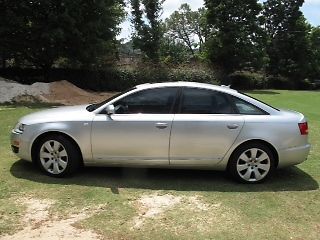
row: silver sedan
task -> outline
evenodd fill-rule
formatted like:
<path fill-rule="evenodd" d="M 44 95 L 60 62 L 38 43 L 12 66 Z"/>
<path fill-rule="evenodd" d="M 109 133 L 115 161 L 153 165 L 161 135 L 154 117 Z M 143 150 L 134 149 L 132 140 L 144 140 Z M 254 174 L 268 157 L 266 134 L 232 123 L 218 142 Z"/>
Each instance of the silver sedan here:
<path fill-rule="evenodd" d="M 60 177 L 72 174 L 82 165 L 89 166 L 132 166 L 170 168 L 189 168 L 227 170 L 233 178 L 241 182 L 256 183 L 265 180 L 275 169 L 297 164 L 306 160 L 310 147 L 308 140 L 308 126 L 306 118 L 300 113 L 287 110 L 280 110 L 226 87 L 207 84 L 185 82 L 146 84 L 137 86 L 98 104 L 62 107 L 42 111 L 28 115 L 19 120 L 11 135 L 11 144 L 13 152 L 20 158 L 35 162 L 47 175 Z"/>

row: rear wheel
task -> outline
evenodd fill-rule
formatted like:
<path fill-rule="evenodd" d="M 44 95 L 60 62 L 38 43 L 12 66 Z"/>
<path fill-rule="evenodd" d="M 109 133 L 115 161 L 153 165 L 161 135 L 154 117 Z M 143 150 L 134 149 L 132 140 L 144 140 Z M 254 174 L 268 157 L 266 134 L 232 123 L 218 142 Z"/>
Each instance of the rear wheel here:
<path fill-rule="evenodd" d="M 275 162 L 273 154 L 269 147 L 260 143 L 250 143 L 242 146 L 237 149 L 232 155 L 229 163 L 228 170 L 231 176 L 236 180 L 245 183 L 258 183 L 263 181 L 274 171 Z"/>
<path fill-rule="evenodd" d="M 67 138 L 63 136 L 57 135 L 51 135 L 47 136 L 40 141 L 37 150 L 37 162 L 43 172 L 50 176 L 57 177 L 61 177 L 70 175 L 76 171 L 80 165 L 80 155 L 74 143 Z"/>

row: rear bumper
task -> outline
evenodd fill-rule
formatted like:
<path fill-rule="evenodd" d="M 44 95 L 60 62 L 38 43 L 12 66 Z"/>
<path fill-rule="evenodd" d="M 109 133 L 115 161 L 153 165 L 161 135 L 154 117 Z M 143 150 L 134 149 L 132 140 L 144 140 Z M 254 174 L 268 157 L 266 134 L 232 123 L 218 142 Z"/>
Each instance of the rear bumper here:
<path fill-rule="evenodd" d="M 290 148 L 279 150 L 279 161 L 278 168 L 287 167 L 287 166 L 296 165 L 305 161 L 310 151 L 311 145 L 309 144 L 305 145 L 292 148 Z"/>
<path fill-rule="evenodd" d="M 30 149 L 30 142 L 23 133 L 18 133 L 13 130 L 12 129 L 11 136 L 11 148 L 13 152 L 17 156 L 22 159 L 30 161 L 32 161 Z"/>

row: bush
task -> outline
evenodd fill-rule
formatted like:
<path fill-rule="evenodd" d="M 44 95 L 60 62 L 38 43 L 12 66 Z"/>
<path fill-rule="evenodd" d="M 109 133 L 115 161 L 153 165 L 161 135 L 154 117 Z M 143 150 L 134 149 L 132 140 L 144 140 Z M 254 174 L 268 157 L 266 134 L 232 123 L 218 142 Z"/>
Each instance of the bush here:
<path fill-rule="evenodd" d="M 232 88 L 240 90 L 262 89 L 266 87 L 266 80 L 264 75 L 260 73 L 256 72 L 244 71 L 237 71 L 233 73 L 228 75 L 227 80 L 228 78 L 228 84 L 230 84 Z"/>
<path fill-rule="evenodd" d="M 313 80 L 314 88 L 315 89 L 317 90 L 320 89 L 320 80 L 316 79 L 318 80 Z"/>
<path fill-rule="evenodd" d="M 0 69 L 0 75 L 6 78 L 11 79 L 24 84 L 31 84 L 35 82 L 51 82 L 59 80 L 67 80 L 72 83 L 81 88 L 97 91 L 121 91 L 132 87 L 138 84 L 159 82 L 178 81 L 191 81 L 209 83 L 217 83 L 215 76 L 213 73 L 207 70 L 203 70 L 188 68 L 181 68 L 173 69 L 161 67 L 139 67 L 131 69 L 111 68 L 103 70 L 93 70 L 71 69 L 52 69 L 46 73 L 42 70 L 38 69 L 18 69 L 14 68 Z"/>
<path fill-rule="evenodd" d="M 179 81 L 196 82 L 218 84 L 218 81 L 215 75 L 212 71 L 199 69 L 196 69 L 185 67 L 181 68 L 178 68 L 169 70 L 168 77 L 169 81 Z"/>
<path fill-rule="evenodd" d="M 270 76 L 266 79 L 268 79 L 268 88 L 277 89 L 285 89 L 290 90 L 295 89 L 295 85 L 293 81 L 290 81 L 288 78 L 278 75 L 274 76 Z"/>
<path fill-rule="evenodd" d="M 298 83 L 298 84 L 297 88 L 301 90 L 311 90 L 316 89 L 316 84 L 311 82 L 309 79 L 305 79 L 303 80 L 299 82 Z"/>

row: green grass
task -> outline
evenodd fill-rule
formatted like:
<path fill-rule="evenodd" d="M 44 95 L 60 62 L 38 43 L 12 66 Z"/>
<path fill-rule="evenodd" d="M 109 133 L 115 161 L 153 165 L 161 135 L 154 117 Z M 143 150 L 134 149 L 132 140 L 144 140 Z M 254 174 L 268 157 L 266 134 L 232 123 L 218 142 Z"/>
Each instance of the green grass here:
<path fill-rule="evenodd" d="M 94 230 L 106 239 L 253 239 L 320 239 L 320 193 L 319 189 L 320 175 L 320 92 L 292 91 L 275 91 L 254 91 L 249 94 L 276 107 L 293 109 L 305 114 L 309 121 L 309 135 L 312 149 L 307 161 L 297 166 L 277 171 L 267 182 L 257 185 L 245 185 L 235 183 L 227 178 L 224 173 L 209 171 L 140 169 L 114 168 L 87 168 L 72 178 L 60 179 L 51 178 L 43 175 L 29 163 L 19 160 L 11 153 L 9 143 L 9 133 L 18 118 L 41 107 L 40 105 L 30 107 L 8 106 L 0 106 L 0 234 L 13 233 L 22 228 L 23 224 L 21 219 L 24 214 L 25 206 L 17 203 L 17 199 L 26 196 L 39 199 L 54 199 L 55 203 L 50 210 L 51 214 L 62 218 L 68 214 L 79 211 L 86 207 L 92 207 L 102 204 L 106 205 L 103 209 L 89 218 L 78 223 L 77 227 Z M 186 199 L 191 196 L 198 195 L 202 202 L 210 206 L 208 211 L 198 211 L 190 205 L 180 203 L 157 217 L 146 219 L 143 226 L 139 229 L 132 229 L 132 219 L 138 215 L 134 202 L 142 196 L 154 193 L 181 196 Z"/>

